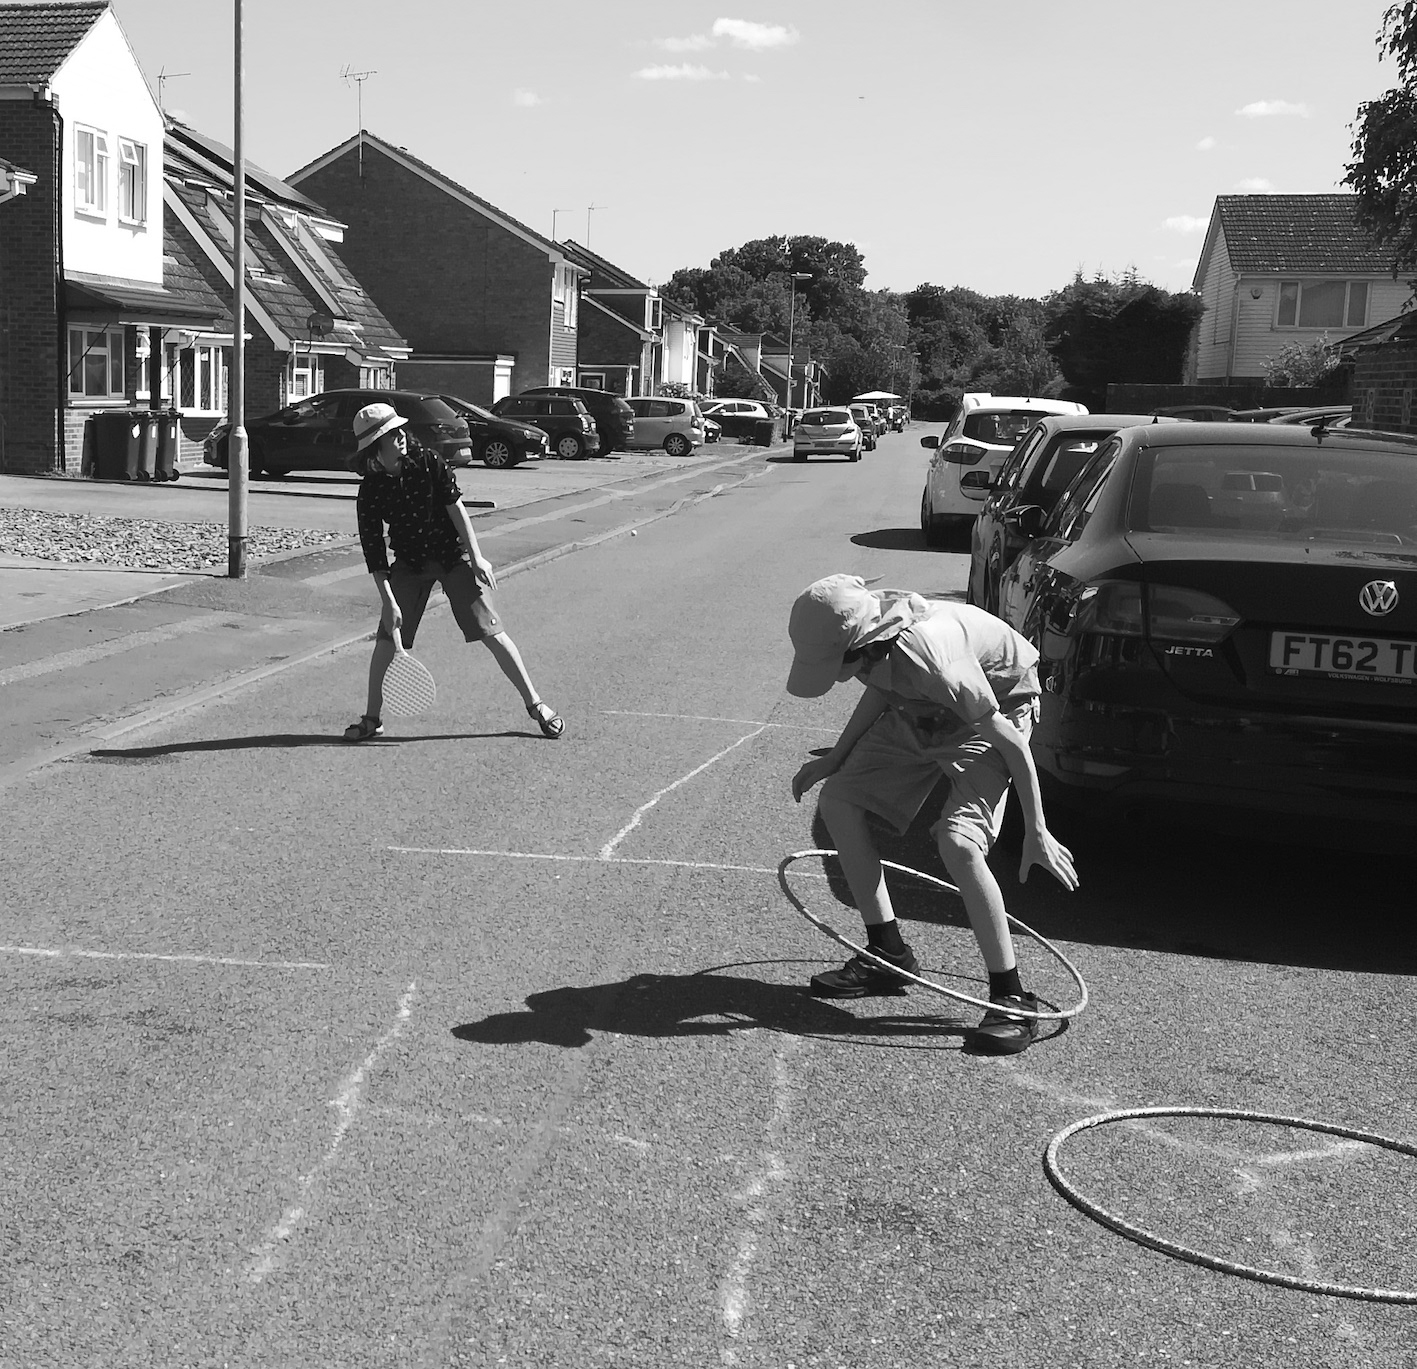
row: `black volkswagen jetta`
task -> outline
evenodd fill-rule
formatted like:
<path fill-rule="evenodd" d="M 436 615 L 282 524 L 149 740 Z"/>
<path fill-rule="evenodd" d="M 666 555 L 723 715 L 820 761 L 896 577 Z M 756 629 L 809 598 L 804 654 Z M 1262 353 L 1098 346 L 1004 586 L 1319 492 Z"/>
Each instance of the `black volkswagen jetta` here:
<path fill-rule="evenodd" d="M 1263 425 L 1179 424 L 1129 428 L 1102 443 L 1040 528 L 1037 509 L 1015 514 L 1029 540 L 1001 580 L 1000 614 L 1041 648 L 1042 715 L 1032 743 L 1041 770 L 1074 795 L 1148 801 L 1156 798 L 1404 824 L 1417 823 L 1417 442 L 1384 434 Z"/>

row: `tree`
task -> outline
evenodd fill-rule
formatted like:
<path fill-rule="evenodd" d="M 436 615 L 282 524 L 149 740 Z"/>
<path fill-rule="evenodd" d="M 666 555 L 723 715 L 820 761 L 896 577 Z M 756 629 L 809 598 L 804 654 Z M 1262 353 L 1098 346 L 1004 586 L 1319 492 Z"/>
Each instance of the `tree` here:
<path fill-rule="evenodd" d="M 1093 410 L 1105 404 L 1108 383 L 1179 384 L 1192 332 L 1204 311 L 1204 304 L 1195 292 L 1173 293 L 1164 291 L 1130 271 L 1113 280 L 1101 275 L 1088 282 L 1079 271 L 1071 284 L 1046 299 L 1043 336 L 1066 381 Z"/>
<path fill-rule="evenodd" d="M 1407 0 L 1386 9 L 1377 40 L 1380 57 L 1391 57 L 1396 63 L 1401 85 L 1358 107 L 1352 161 L 1342 182 L 1356 192 L 1355 217 L 1389 253 L 1394 275 L 1417 272 L 1417 0 Z"/>
<path fill-rule="evenodd" d="M 1292 341 L 1266 360 L 1266 383 L 1275 386 L 1315 386 L 1338 365 L 1339 359 L 1325 332 L 1322 338 L 1306 342 Z"/>

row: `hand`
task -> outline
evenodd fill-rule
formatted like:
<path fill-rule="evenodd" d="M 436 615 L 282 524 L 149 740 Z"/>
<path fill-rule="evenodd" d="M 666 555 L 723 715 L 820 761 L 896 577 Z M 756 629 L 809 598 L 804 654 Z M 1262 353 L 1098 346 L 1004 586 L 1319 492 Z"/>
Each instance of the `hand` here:
<path fill-rule="evenodd" d="M 833 760 L 829 754 L 825 756 L 815 758 L 805 763 L 793 778 L 792 789 L 794 800 L 800 802 L 805 793 L 821 781 L 833 774 L 839 767 L 839 762 Z"/>
<path fill-rule="evenodd" d="M 1025 834 L 1019 873 L 1020 883 L 1026 882 L 1031 867 L 1037 865 L 1052 873 L 1067 890 L 1074 891 L 1079 887 L 1079 880 L 1075 871 L 1072 853 L 1054 838 L 1044 827 L 1035 832 Z"/>
<path fill-rule="evenodd" d="M 495 589 L 497 585 L 496 577 L 491 562 L 483 558 L 474 558 L 473 565 L 475 577 L 484 583 L 490 589 Z"/>
<path fill-rule="evenodd" d="M 397 602 L 390 597 L 385 603 L 383 613 L 383 625 L 390 635 L 397 642 L 401 642 L 401 629 L 403 616 Z"/>

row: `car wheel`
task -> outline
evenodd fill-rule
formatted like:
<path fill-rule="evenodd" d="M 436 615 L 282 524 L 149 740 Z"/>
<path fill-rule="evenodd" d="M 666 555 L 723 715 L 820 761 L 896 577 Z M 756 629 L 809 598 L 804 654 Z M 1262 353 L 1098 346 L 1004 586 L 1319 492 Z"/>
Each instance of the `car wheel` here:
<path fill-rule="evenodd" d="M 807 460 L 807 453 L 802 453 L 794 452 L 793 459 L 796 462 L 800 462 L 805 463 Z"/>
<path fill-rule="evenodd" d="M 850 462 L 860 462 L 862 455 L 862 449 L 859 445 L 852 452 L 849 457 Z"/>
<path fill-rule="evenodd" d="M 920 524 L 927 546 L 934 548 L 944 547 L 945 542 L 945 534 L 940 522 L 932 513 L 929 506 L 927 494 L 922 493 Z"/>
<path fill-rule="evenodd" d="M 573 434 L 565 434 L 557 439 L 555 449 L 558 457 L 563 460 L 574 460 L 581 459 L 584 454 L 584 444 L 581 438 Z"/>
<path fill-rule="evenodd" d="M 481 460 L 486 467 L 497 469 L 507 468 L 516 464 L 516 457 L 508 442 L 503 439 L 491 438 L 484 444 L 481 454 Z"/>
<path fill-rule="evenodd" d="M 681 434 L 671 434 L 664 440 L 664 449 L 669 456 L 676 457 L 683 457 L 689 455 L 692 450 L 692 443 Z"/>

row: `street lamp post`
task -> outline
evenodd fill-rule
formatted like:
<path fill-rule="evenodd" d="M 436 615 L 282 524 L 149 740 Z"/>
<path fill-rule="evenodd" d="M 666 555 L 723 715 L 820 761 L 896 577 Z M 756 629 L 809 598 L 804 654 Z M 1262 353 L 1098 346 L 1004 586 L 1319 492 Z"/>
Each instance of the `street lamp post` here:
<path fill-rule="evenodd" d="M 248 519 L 248 438 L 244 424 L 245 206 L 243 2 L 234 0 L 234 62 L 233 221 L 232 295 L 233 331 L 232 367 L 229 389 L 228 476 L 228 578 L 243 579 L 247 577 Z"/>
<path fill-rule="evenodd" d="M 812 279 L 811 274 L 804 272 L 790 272 L 791 288 L 789 323 L 789 346 L 787 362 L 787 402 L 786 406 L 789 411 L 789 423 L 793 404 L 794 332 L 795 322 L 795 292 L 797 282 Z"/>

